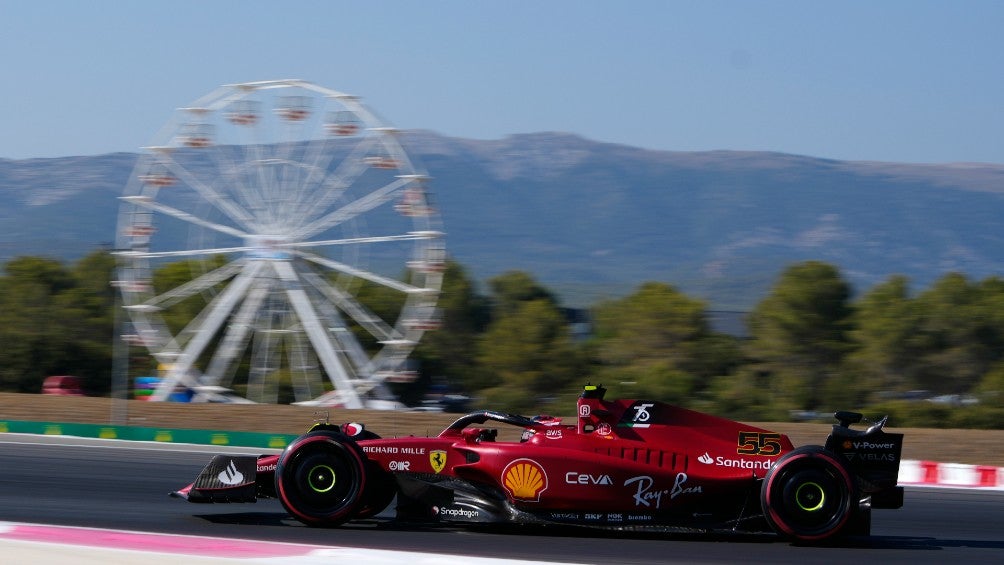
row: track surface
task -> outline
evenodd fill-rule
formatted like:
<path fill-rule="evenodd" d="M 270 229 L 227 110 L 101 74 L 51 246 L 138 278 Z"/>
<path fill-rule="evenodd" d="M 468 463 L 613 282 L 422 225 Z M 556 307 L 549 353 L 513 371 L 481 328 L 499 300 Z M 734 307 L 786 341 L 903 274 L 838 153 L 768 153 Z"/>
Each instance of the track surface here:
<path fill-rule="evenodd" d="M 514 529 L 510 530 L 402 529 L 382 520 L 349 525 L 336 529 L 310 529 L 289 518 L 277 501 L 268 500 L 246 505 L 195 505 L 167 497 L 168 492 L 191 482 L 218 447 L 143 444 L 0 434 L 0 521 L 22 522 L 344 546 L 577 563 L 611 564 L 868 562 L 901 563 L 1004 563 L 1004 491 L 978 491 L 909 488 L 903 510 L 873 512 L 873 537 L 851 541 L 840 547 L 798 547 L 767 536 L 657 535 L 570 529 Z"/>

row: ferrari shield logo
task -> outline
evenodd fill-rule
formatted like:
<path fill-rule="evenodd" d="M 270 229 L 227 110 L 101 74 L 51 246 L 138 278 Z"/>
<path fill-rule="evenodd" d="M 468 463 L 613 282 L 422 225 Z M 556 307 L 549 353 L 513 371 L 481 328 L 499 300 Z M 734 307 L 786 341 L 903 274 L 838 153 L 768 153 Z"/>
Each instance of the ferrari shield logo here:
<path fill-rule="evenodd" d="M 447 452 L 444 450 L 432 450 L 429 455 L 430 463 L 435 473 L 440 473 L 445 467 L 447 459 Z"/>

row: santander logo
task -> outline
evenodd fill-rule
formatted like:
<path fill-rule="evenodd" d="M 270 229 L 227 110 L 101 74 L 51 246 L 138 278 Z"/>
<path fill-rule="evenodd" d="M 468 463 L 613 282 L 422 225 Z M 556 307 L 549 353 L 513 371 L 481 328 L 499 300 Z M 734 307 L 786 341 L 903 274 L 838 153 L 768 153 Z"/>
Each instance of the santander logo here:
<path fill-rule="evenodd" d="M 239 484 L 244 480 L 244 476 L 237 468 L 233 460 L 231 460 L 229 466 L 219 473 L 218 478 L 220 482 L 226 485 L 231 486 Z"/>
<path fill-rule="evenodd" d="M 706 452 L 696 459 L 701 463 L 707 465 L 714 465 L 722 467 L 726 467 L 744 469 L 754 469 L 767 470 L 771 468 L 773 461 L 769 460 L 732 459 L 721 456 L 712 457 L 708 452 Z"/>

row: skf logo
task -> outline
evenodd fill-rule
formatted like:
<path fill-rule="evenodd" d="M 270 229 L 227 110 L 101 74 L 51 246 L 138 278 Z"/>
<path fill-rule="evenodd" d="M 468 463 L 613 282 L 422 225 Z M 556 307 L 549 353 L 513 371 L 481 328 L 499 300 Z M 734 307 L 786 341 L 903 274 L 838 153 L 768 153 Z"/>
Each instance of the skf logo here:
<path fill-rule="evenodd" d="M 432 450 L 429 455 L 430 464 L 435 473 L 439 474 L 445 467 L 447 459 L 447 452 L 444 450 Z"/>
<path fill-rule="evenodd" d="M 506 466 L 502 474 L 502 483 L 509 494 L 516 500 L 531 502 L 538 502 L 543 491 L 547 489 L 548 481 L 546 473 L 540 464 L 530 459 L 517 459 Z"/>

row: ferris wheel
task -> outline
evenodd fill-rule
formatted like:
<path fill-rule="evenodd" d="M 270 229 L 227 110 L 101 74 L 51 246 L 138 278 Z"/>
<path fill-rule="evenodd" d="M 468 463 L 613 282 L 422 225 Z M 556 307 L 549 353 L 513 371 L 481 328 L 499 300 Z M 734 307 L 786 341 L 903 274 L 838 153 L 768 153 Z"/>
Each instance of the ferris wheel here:
<path fill-rule="evenodd" d="M 387 383 L 414 379 L 406 360 L 423 333 L 440 325 L 436 305 L 446 259 L 439 215 L 431 204 L 426 175 L 416 167 L 399 142 L 397 131 L 385 125 L 355 97 L 299 80 L 275 80 L 222 86 L 178 111 L 139 158 L 121 200 L 116 244 L 119 263 L 117 281 L 129 320 L 122 339 L 149 351 L 161 368 L 162 377 L 150 399 L 165 400 L 176 390 L 194 391 L 194 400 L 217 401 L 243 387 L 246 400 L 276 403 L 280 387 L 292 390 L 296 401 L 360 408 L 394 400 Z"/>

